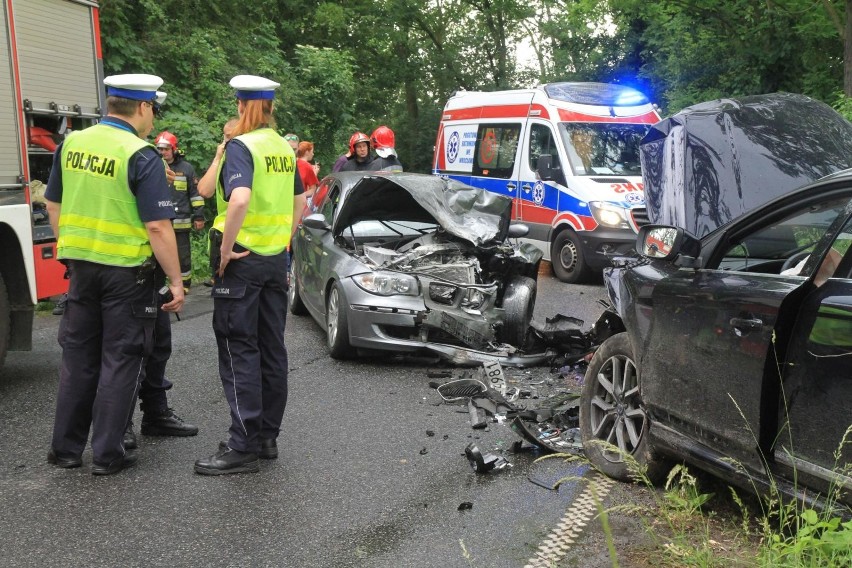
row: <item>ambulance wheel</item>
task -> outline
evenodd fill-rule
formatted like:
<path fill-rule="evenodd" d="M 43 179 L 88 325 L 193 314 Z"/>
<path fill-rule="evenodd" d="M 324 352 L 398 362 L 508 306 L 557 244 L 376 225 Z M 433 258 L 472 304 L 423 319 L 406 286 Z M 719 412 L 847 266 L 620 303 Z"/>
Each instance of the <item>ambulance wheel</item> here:
<path fill-rule="evenodd" d="M 505 314 L 504 324 L 499 335 L 502 342 L 519 347 L 524 346 L 534 308 L 537 288 L 536 281 L 528 277 L 515 276 L 507 285 L 502 304 Z"/>
<path fill-rule="evenodd" d="M 568 283 L 579 283 L 587 281 L 592 276 L 592 271 L 585 262 L 581 244 L 578 237 L 572 230 L 566 229 L 555 236 L 551 249 L 551 262 L 554 273 L 559 280 Z"/>
<path fill-rule="evenodd" d="M 351 356 L 352 350 L 349 340 L 348 319 L 347 315 L 348 305 L 339 282 L 334 282 L 328 294 L 326 316 L 326 322 L 327 340 L 332 358 L 337 359 L 346 359 Z"/>
<path fill-rule="evenodd" d="M 289 276 L 288 298 L 289 310 L 291 314 L 298 316 L 302 316 L 307 314 L 307 310 L 301 297 L 298 281 L 295 272 L 295 262 L 291 260 Z"/>
<path fill-rule="evenodd" d="M 7 288 L 1 274 L 0 277 L 0 369 L 2 368 L 9 345 L 11 325 L 11 318 L 10 305 Z"/>

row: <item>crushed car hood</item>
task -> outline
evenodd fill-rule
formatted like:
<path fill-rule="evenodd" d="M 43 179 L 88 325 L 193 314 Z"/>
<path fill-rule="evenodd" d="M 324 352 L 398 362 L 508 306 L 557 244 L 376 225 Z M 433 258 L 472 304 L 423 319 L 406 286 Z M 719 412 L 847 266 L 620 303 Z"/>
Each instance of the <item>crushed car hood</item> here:
<path fill-rule="evenodd" d="M 681 227 L 700 238 L 720 226 L 790 191 L 837 171 L 852 167 L 852 124 L 824 103 L 796 94 L 776 93 L 732 99 L 721 99 L 692 106 L 656 124 L 642 140 L 640 150 L 647 211 L 650 222 Z"/>
<path fill-rule="evenodd" d="M 345 228 L 361 220 L 414 220 L 426 222 L 437 222 L 447 233 L 477 246 L 505 240 L 509 225 L 512 202 L 510 198 L 435 176 L 427 177 L 414 174 L 398 173 L 379 174 L 364 177 L 351 187 L 335 220 L 333 230 L 335 235 L 341 234 Z"/>

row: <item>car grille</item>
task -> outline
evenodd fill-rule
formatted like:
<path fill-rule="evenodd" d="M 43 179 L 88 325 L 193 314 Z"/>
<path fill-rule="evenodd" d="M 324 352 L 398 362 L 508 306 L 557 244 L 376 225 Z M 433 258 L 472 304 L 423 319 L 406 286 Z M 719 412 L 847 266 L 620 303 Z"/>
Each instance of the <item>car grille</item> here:
<path fill-rule="evenodd" d="M 646 225 L 650 224 L 650 220 L 648 216 L 646 208 L 642 207 L 643 208 L 637 208 L 631 209 L 631 224 L 635 232 L 639 232 L 637 230 Z"/>

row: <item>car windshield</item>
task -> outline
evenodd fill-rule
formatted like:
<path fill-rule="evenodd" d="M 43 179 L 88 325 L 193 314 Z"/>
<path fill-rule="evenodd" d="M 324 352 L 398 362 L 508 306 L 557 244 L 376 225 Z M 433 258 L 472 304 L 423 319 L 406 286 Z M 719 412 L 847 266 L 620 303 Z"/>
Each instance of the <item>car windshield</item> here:
<path fill-rule="evenodd" d="M 611 123 L 576 123 L 564 122 L 559 125 L 560 134 L 568 151 L 571 168 L 574 174 L 579 176 L 612 175 L 627 175 L 636 176 L 641 175 L 639 152 L 639 143 L 651 125 Z"/>

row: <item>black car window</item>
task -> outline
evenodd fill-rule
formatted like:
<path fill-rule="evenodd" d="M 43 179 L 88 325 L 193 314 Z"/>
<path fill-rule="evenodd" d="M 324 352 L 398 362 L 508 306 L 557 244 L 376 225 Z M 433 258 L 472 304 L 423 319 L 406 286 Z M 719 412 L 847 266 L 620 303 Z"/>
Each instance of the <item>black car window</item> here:
<path fill-rule="evenodd" d="M 553 159 L 552 164 L 552 169 L 561 169 L 561 164 L 559 159 L 558 148 L 551 130 L 549 126 L 541 124 L 532 124 L 529 137 L 529 166 L 532 171 L 537 171 L 538 165 L 538 158 L 544 154 L 551 155 Z"/>
<path fill-rule="evenodd" d="M 828 278 L 836 278 L 849 279 L 852 275 L 852 253 L 849 252 L 852 247 L 852 218 L 850 218 L 835 238 L 827 254 L 818 268 L 816 282 L 818 286 Z"/>
<path fill-rule="evenodd" d="M 735 239 L 727 248 L 719 268 L 734 270 L 779 273 L 783 266 L 785 274 L 810 275 L 788 270 L 797 266 L 803 268 L 808 255 L 834 222 L 843 214 L 849 198 L 843 197 L 820 203 L 812 203 L 777 221 L 772 222 Z"/>
<path fill-rule="evenodd" d="M 323 202 L 319 206 L 318 212 L 323 214 L 328 223 L 332 223 L 334 212 L 339 201 L 340 189 L 340 185 L 336 184 L 329 189 Z"/>

